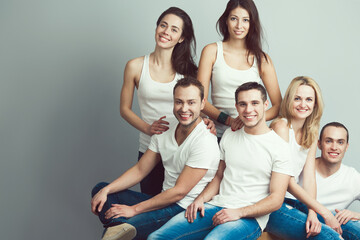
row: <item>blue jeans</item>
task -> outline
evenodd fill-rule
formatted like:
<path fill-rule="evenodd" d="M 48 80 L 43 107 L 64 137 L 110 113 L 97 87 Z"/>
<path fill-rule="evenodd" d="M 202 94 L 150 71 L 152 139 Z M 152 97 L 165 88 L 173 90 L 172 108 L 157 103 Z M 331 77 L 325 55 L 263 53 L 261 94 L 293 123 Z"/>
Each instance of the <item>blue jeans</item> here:
<path fill-rule="evenodd" d="M 129 190 L 125 190 L 113 194 L 109 194 L 106 202 L 104 205 L 102 210 L 99 214 L 99 219 L 103 224 L 105 228 L 106 228 L 124 223 L 128 223 L 134 226 L 137 231 L 137 235 L 135 239 L 146 239 L 149 234 L 159 228 L 175 215 L 183 211 L 184 209 L 175 203 L 168 206 L 164 208 L 148 212 L 143 213 L 130 218 L 120 217 L 119 218 L 105 219 L 105 212 L 110 208 L 112 204 L 117 204 L 134 205 L 141 202 L 151 198 L 152 196 L 145 194 Z M 109 183 L 101 182 L 94 187 L 92 191 L 92 197 L 100 190 Z"/>
<path fill-rule="evenodd" d="M 301 240 L 306 239 L 306 224 L 308 209 L 304 204 L 297 200 L 285 198 L 283 205 L 280 209 L 270 214 L 270 217 L 265 230 L 266 231 L 280 238 L 284 239 Z M 323 219 L 320 216 L 319 219 L 322 223 L 321 231 L 318 235 L 308 238 L 311 239 L 317 240 L 334 239 L 339 239 L 339 234 L 331 228 L 325 224 Z"/>
<path fill-rule="evenodd" d="M 150 195 L 154 196 L 158 194 L 162 191 L 162 187 L 164 179 L 164 168 L 162 162 L 160 161 L 146 177 L 140 182 L 140 186 L 141 192 Z M 139 151 L 138 158 L 139 161 L 140 159 L 144 153 L 143 153 Z"/>
<path fill-rule="evenodd" d="M 184 216 L 184 212 L 180 213 L 174 217 L 159 229 L 151 234 L 147 240 L 153 240 L 192 239 L 198 240 L 197 239 L 215 240 L 222 239 L 220 240 L 234 239 L 238 240 L 245 239 L 257 239 L 261 234 L 261 229 L 257 222 L 254 218 L 245 218 L 234 221 L 227 222 L 216 226 L 213 225 L 212 216 L 217 212 L 224 208 L 215 206 L 209 204 L 205 204 L 205 216 L 200 218 L 200 213 L 197 214 L 197 218 L 190 224 Z"/>

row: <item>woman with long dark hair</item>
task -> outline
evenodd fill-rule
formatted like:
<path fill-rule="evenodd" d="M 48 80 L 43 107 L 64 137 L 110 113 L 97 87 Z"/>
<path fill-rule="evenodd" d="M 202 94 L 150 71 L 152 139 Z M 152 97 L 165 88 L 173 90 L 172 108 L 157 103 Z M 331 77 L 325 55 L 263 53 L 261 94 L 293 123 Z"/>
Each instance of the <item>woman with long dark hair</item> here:
<path fill-rule="evenodd" d="M 120 112 L 122 117 L 134 127 L 140 131 L 139 159 L 147 149 L 150 142 L 150 137 L 154 134 L 160 134 L 169 128 L 169 122 L 175 118 L 172 112 L 173 106 L 173 97 L 172 92 L 176 82 L 184 76 L 196 76 L 197 72 L 197 67 L 193 59 L 196 45 L 192 21 L 186 12 L 176 7 L 171 7 L 160 15 L 156 23 L 155 38 L 156 45 L 154 51 L 148 55 L 136 58 L 129 61 L 125 67 L 124 76 L 124 81 L 121 92 L 120 105 Z M 161 192 L 164 175 L 164 169 L 161 162 L 156 167 L 141 183 L 141 191 L 146 194 L 155 195 Z M 132 106 L 135 88 L 137 88 L 138 101 L 141 113 L 141 117 L 135 114 L 132 109 Z"/>
<path fill-rule="evenodd" d="M 223 37 L 222 41 L 205 46 L 202 52 L 198 72 L 198 78 L 205 87 L 205 98 L 207 100 L 210 83 L 211 81 L 211 93 L 212 105 L 207 101 L 203 112 L 216 122 L 217 131 L 218 137 L 221 137 L 224 131 L 230 126 L 235 130 L 242 127 L 242 123 L 239 118 L 236 110 L 233 95 L 237 87 L 246 82 L 254 81 L 260 83 L 262 82 L 268 92 L 272 106 L 266 113 L 266 120 L 274 119 L 278 114 L 281 102 L 281 96 L 275 70 L 272 62 L 269 56 L 262 50 L 261 43 L 261 27 L 257 8 L 252 0 L 230 0 L 227 4 L 226 9 L 217 22 L 217 26 L 220 33 Z"/>

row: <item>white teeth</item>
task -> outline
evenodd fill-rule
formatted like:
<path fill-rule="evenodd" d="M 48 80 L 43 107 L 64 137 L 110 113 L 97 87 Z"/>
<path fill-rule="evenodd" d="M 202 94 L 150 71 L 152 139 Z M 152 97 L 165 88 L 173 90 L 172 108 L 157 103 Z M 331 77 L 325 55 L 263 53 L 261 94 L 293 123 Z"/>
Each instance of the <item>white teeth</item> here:
<path fill-rule="evenodd" d="M 336 153 L 329 153 L 329 155 L 334 156 L 338 156 L 340 154 Z"/>
<path fill-rule="evenodd" d="M 247 119 L 251 119 L 255 118 L 255 116 L 243 116 Z"/>

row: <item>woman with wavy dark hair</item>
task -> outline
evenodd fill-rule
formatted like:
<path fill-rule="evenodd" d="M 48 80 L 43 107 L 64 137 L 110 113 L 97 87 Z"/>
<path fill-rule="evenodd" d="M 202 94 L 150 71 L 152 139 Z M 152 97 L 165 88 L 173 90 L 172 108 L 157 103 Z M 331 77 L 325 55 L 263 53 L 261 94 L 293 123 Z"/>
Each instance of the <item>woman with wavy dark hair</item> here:
<path fill-rule="evenodd" d="M 151 135 L 156 134 L 160 134 L 168 129 L 170 120 L 175 119 L 172 112 L 173 106 L 173 98 L 172 91 L 177 81 L 185 76 L 196 76 L 197 72 L 197 67 L 193 60 L 196 44 L 192 22 L 188 14 L 181 9 L 176 7 L 171 7 L 160 15 L 156 23 L 155 38 L 156 45 L 154 51 L 148 55 L 136 58 L 129 61 L 126 65 L 124 73 L 124 80 L 121 92 L 120 105 L 120 113 L 123 118 L 134 127 L 140 131 L 139 159 L 146 150 L 150 142 Z M 161 192 L 164 175 L 164 170 L 162 164 L 160 163 L 141 183 L 141 191 L 151 195 L 155 195 Z M 133 112 L 132 107 L 135 87 L 137 89 L 138 101 L 141 113 L 141 118 Z"/>
<path fill-rule="evenodd" d="M 270 57 L 262 50 L 261 43 L 261 27 L 259 17 L 256 6 L 252 0 L 230 0 L 227 4 L 226 9 L 217 22 L 217 26 L 220 33 L 223 37 L 222 41 L 205 46 L 202 52 L 199 65 L 198 78 L 205 87 L 205 98 L 207 100 L 210 83 L 212 91 L 211 93 L 212 105 L 207 101 L 203 112 L 211 118 L 217 121 L 216 124 L 218 137 L 221 137 L 224 131 L 230 126 L 235 130 L 242 127 L 242 123 L 239 118 L 235 107 L 235 102 L 233 95 L 237 87 L 246 82 L 254 81 L 259 83 L 263 83 L 269 95 L 272 106 L 266 113 L 266 120 L 274 119 L 278 114 L 281 102 L 281 95 L 274 67 Z"/>

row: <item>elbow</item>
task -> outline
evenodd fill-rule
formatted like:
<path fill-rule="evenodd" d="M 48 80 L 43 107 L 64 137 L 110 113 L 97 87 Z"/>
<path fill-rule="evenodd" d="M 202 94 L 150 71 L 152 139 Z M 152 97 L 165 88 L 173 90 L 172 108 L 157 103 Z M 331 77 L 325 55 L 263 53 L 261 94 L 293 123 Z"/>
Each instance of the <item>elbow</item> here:
<path fill-rule="evenodd" d="M 176 193 L 174 197 L 174 202 L 176 202 L 182 200 L 188 193 L 189 192 L 184 189 L 176 189 Z"/>
<path fill-rule="evenodd" d="M 120 106 L 119 111 L 120 112 L 120 116 L 124 119 L 125 119 L 127 114 L 126 113 L 126 109 L 125 108 Z"/>
<path fill-rule="evenodd" d="M 271 205 L 272 207 L 272 212 L 275 211 L 279 210 L 281 207 L 284 201 L 284 196 L 279 194 L 280 195 L 275 194 L 277 195 L 273 195 L 273 200 Z"/>

